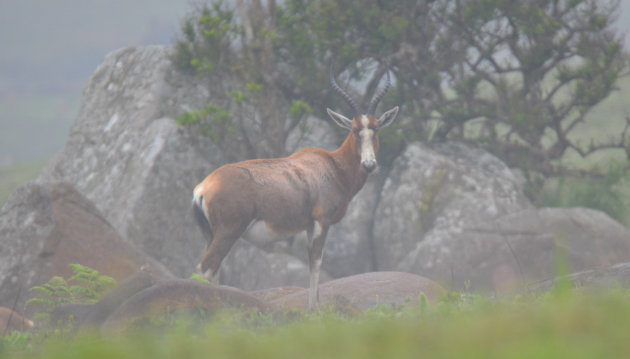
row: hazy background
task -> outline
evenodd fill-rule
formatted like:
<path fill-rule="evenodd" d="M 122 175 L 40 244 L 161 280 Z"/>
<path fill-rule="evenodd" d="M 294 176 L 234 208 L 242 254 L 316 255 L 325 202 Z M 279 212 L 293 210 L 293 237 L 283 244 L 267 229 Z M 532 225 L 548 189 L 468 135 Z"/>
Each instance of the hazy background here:
<path fill-rule="evenodd" d="M 39 1 L 35 0 L 0 0 L 0 167 L 23 162 L 45 161 L 62 148 L 79 108 L 82 89 L 90 76 L 108 53 L 122 47 L 156 44 L 172 44 L 177 36 L 182 19 L 195 5 L 190 1 L 162 0 L 112 0 L 108 1 L 74 0 Z M 623 0 L 617 26 L 625 33 L 630 32 L 630 1 Z M 630 48 L 630 36 L 626 36 L 626 42 Z"/>
<path fill-rule="evenodd" d="M 176 38 L 182 18 L 194 6 L 188 1 L 164 0 L 112 0 L 104 1 L 82 0 L 0 0 L 0 166 L 24 161 L 45 160 L 62 148 L 79 108 L 82 90 L 90 76 L 108 53 L 122 47 L 155 44 L 171 44 Z"/>

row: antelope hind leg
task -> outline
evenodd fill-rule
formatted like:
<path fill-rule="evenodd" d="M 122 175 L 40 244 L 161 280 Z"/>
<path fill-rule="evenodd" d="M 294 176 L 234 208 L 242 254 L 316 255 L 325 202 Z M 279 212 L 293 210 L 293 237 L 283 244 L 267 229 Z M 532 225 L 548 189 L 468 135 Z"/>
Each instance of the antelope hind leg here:
<path fill-rule="evenodd" d="M 200 274 L 207 280 L 212 283 L 220 284 L 219 283 L 219 271 L 217 270 L 215 274 L 212 269 L 205 267 L 207 268 L 205 271 L 203 270 L 204 266 L 203 264 L 207 257 L 207 253 L 203 261 L 199 263 L 196 267 L 196 272 Z"/>
<path fill-rule="evenodd" d="M 320 227 L 321 232 L 312 239 L 313 235 L 312 231 L 307 231 L 309 238 L 309 258 L 310 280 L 308 304 L 309 310 L 313 311 L 319 307 L 319 279 L 323 253 L 323 249 L 328 229 L 328 226 L 321 226 L 316 222 L 316 227 Z"/>

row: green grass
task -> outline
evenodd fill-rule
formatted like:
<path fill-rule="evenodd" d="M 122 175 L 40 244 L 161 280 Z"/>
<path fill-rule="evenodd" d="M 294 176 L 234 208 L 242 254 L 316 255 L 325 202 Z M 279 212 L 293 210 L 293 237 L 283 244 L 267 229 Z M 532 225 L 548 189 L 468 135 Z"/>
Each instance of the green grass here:
<path fill-rule="evenodd" d="M 33 179 L 38 175 L 48 161 L 42 160 L 40 161 L 23 163 L 7 166 L 0 166 L 0 208 L 12 192 L 21 185 Z"/>
<path fill-rule="evenodd" d="M 627 225 L 630 221 L 630 193 L 629 189 L 630 181 L 630 173 L 624 165 L 614 164 L 603 170 L 604 175 L 600 178 L 580 178 L 568 177 L 547 179 L 541 195 L 536 205 L 547 207 L 586 207 L 601 210 L 618 221 Z"/>
<path fill-rule="evenodd" d="M 606 179 L 596 180 L 585 178 L 551 178 L 547 180 L 544 198 L 537 205 L 556 207 L 582 206 L 602 210 L 625 225 L 630 225 L 630 171 L 612 185 L 607 183 Z M 570 137 L 585 145 L 592 141 L 599 143 L 611 140 L 619 140 L 623 128 L 626 121 L 626 117 L 630 116 L 630 103 L 627 99 L 630 92 L 630 77 L 620 78 L 617 84 L 619 90 L 612 93 L 598 105 L 593 108 L 587 116 L 585 122 L 578 125 L 572 133 Z M 586 158 L 582 158 L 575 151 L 568 151 L 562 159 L 562 163 L 572 168 L 592 170 L 609 177 L 612 167 L 627 167 L 629 162 L 623 149 L 597 151 Z"/>
<path fill-rule="evenodd" d="M 611 140 L 618 141 L 622 130 L 626 121 L 626 117 L 630 116 L 630 102 L 627 100 L 630 93 L 630 77 L 625 77 L 618 80 L 618 91 L 614 91 L 605 99 L 591 110 L 587 116 L 585 122 L 578 125 L 572 133 L 570 137 L 579 141 L 584 147 L 594 139 L 595 143 L 599 143 Z M 568 152 L 563 159 L 563 162 L 572 166 L 580 168 L 588 168 L 606 166 L 609 161 L 627 161 L 625 154 L 623 150 L 607 150 L 592 154 L 592 155 L 586 158 L 581 158 L 576 152 Z"/>
<path fill-rule="evenodd" d="M 356 317 L 347 317 L 328 312 L 300 316 L 289 321 L 282 321 L 266 318 L 252 326 L 220 316 L 205 326 L 190 326 L 181 321 L 161 331 L 138 331 L 116 336 L 102 336 L 94 334 L 84 334 L 72 339 L 51 336 L 37 344 L 6 344 L 0 351 L 0 357 L 9 358 L 275 358 L 483 358 L 630 358 L 630 294 L 622 291 L 594 294 L 561 291 L 536 297 L 495 300 L 480 296 L 469 296 L 443 301 L 433 306 L 413 308 L 401 311 L 379 308 Z"/>
<path fill-rule="evenodd" d="M 76 118 L 80 103 L 79 93 L 69 91 L 51 94 L 34 94 L 26 96 L 17 96 L 10 100 L 0 98 L 0 163 L 15 161 L 17 163 L 50 157 L 61 149 L 67 139 L 72 123 Z"/>

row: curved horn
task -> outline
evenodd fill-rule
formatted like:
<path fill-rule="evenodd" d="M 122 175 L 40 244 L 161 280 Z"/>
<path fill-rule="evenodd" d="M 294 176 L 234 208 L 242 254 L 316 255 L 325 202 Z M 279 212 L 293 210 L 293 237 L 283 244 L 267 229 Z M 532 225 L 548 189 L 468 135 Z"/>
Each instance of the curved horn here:
<path fill-rule="evenodd" d="M 379 102 L 388 90 L 390 86 L 390 75 L 389 66 L 387 66 L 386 71 L 387 77 L 387 81 L 385 87 L 380 91 L 375 94 L 369 105 L 368 110 L 368 114 L 369 114 L 373 115 Z"/>
<path fill-rule="evenodd" d="M 330 73 L 330 81 L 333 88 L 352 108 L 354 112 L 354 116 L 358 116 L 360 113 L 356 104 L 348 94 L 338 86 L 334 78 L 334 74 L 333 67 L 331 64 Z"/>

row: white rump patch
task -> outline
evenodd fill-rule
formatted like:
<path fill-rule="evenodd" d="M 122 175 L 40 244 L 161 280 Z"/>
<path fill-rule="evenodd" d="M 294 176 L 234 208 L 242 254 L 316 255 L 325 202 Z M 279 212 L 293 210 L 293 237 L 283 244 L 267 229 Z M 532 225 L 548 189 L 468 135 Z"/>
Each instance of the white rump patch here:
<path fill-rule="evenodd" d="M 205 207 L 203 192 L 204 194 L 204 186 L 200 185 L 194 190 L 193 197 L 193 204 L 201 208 L 207 220 L 209 221 L 209 217 L 208 215 L 206 205 Z"/>
<path fill-rule="evenodd" d="M 195 188 L 193 195 L 193 202 L 199 206 L 200 206 L 203 204 L 200 202 L 203 198 L 202 194 L 204 189 L 204 186 L 200 185 Z"/>

